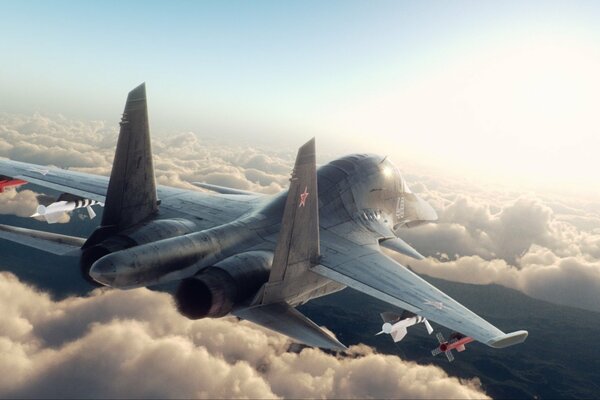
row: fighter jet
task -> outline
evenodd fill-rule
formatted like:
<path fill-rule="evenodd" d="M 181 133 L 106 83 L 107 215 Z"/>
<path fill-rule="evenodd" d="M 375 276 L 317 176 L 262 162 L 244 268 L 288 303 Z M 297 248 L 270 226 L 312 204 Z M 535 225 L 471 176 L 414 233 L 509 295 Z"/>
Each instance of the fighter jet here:
<path fill-rule="evenodd" d="M 464 333 L 488 346 L 500 348 L 523 342 L 527 336 L 526 330 L 505 334 L 382 252 L 383 248 L 417 258 L 423 257 L 399 237 L 400 230 L 437 220 L 436 213 L 429 204 L 412 192 L 398 170 L 387 158 L 369 154 L 348 155 L 316 168 L 314 138 L 299 148 L 288 190 L 271 196 L 201 183 L 196 184 L 213 192 L 192 191 L 156 185 L 152 159 L 145 84 L 129 92 L 120 126 L 120 131 L 110 178 L 7 160 L 0 161 L 0 173 L 105 204 L 101 223 L 88 239 L 8 226 L 0 226 L 0 237 L 52 253 L 78 258 L 85 277 L 99 284 L 122 290 L 166 284 L 177 284 L 172 296 L 181 314 L 192 319 L 220 317 L 231 314 L 279 332 L 307 345 L 340 351 L 347 349 L 344 345 L 294 308 L 315 298 L 350 287 L 433 322 Z"/>

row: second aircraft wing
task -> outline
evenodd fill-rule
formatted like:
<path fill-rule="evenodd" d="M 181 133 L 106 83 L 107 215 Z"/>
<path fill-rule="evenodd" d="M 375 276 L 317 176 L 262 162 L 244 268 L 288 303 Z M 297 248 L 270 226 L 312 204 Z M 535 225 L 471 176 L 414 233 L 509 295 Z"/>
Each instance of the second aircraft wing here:
<path fill-rule="evenodd" d="M 408 269 L 382 253 L 376 246 L 354 246 L 335 234 L 326 241 L 331 246 L 323 246 L 321 262 L 310 270 L 314 272 L 393 305 L 412 312 L 496 348 L 506 347 L 524 341 L 527 336 L 526 330 L 506 334 L 418 276 Z M 344 253 L 345 246 L 354 247 L 354 251 Z"/>

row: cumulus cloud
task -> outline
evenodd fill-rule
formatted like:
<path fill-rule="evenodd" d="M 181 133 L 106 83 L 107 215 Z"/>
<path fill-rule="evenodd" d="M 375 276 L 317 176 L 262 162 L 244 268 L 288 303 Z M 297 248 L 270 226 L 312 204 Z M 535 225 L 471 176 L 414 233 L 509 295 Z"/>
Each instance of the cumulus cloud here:
<path fill-rule="evenodd" d="M 38 205 L 39 205 L 36 193 L 30 190 L 22 190 L 20 191 L 10 188 L 1 193 L 0 194 L 0 214 L 5 214 L 16 215 L 22 217 L 28 217 L 35 213 Z"/>
<path fill-rule="evenodd" d="M 155 171 L 157 183 L 187 189 L 199 190 L 190 182 L 199 181 L 262 193 L 275 193 L 282 190 L 287 184 L 293 160 L 290 155 L 283 155 L 276 151 L 263 151 L 245 146 L 227 146 L 208 140 L 200 140 L 194 133 L 185 132 L 162 137 L 153 137 L 153 146 Z M 109 175 L 111 170 L 115 144 L 118 133 L 116 128 L 97 121 L 85 122 L 67 119 L 61 116 L 50 117 L 39 114 L 30 116 L 7 114 L 0 114 L 0 156 L 21 161 L 45 165 L 51 165 L 94 174 Z"/>
<path fill-rule="evenodd" d="M 593 210 L 581 205 L 571 206 L 555 199 L 546 199 L 535 194 L 493 193 L 439 185 L 434 190 L 421 183 L 416 190 L 436 207 L 440 218 L 437 223 L 403 231 L 400 235 L 430 258 L 420 262 L 401 260 L 408 263 L 418 272 L 449 280 L 477 284 L 498 284 L 519 290 L 533 297 L 561 304 L 600 311 L 600 216 Z"/>
<path fill-rule="evenodd" d="M 489 284 L 493 283 L 516 289 L 536 298 L 552 302 L 596 311 L 600 311 L 600 260 L 590 261 L 581 257 L 558 257 L 549 249 L 537 246 L 533 246 L 520 260 L 519 266 L 514 266 L 501 259 L 485 260 L 478 256 L 465 256 L 449 261 L 442 261 L 432 258 L 421 261 L 411 262 L 410 266 L 418 272 L 432 276 L 449 280 L 475 284 Z"/>
<path fill-rule="evenodd" d="M 597 289 L 600 254 L 600 202 L 594 199 L 574 198 L 517 192 L 511 189 L 433 175 L 420 174 L 414 168 L 405 174 L 412 188 L 433 205 L 441 219 L 436 223 L 402 231 L 401 236 L 430 259 L 430 265 L 411 263 L 418 271 L 451 280 L 482 283 L 496 283 L 515 288 L 535 297 L 559 303 L 599 310 L 600 296 Z M 293 151 L 254 148 L 250 146 L 225 144 L 199 137 L 190 131 L 161 137 L 152 137 L 157 183 L 199 191 L 191 182 L 200 181 L 263 193 L 275 193 L 286 187 L 294 157 Z M 59 116 L 52 118 L 38 114 L 30 116 L 0 114 L 0 155 L 24 161 L 68 167 L 84 172 L 109 175 L 117 134 L 116 127 L 93 121 L 89 122 L 75 121 Z M 31 209 L 24 193 L 22 201 L 9 201 L 3 205 L 0 196 L 0 208 L 24 215 Z"/>
<path fill-rule="evenodd" d="M 41 195 L 30 190 L 18 190 L 14 188 L 6 188 L 3 193 L 0 193 L 0 214 L 16 215 L 22 217 L 29 217 L 37 211 L 37 208 L 40 203 L 40 198 L 49 198 L 49 196 Z M 66 223 L 70 221 L 70 214 L 63 211 L 54 223 Z M 53 197 L 52 200 L 44 202 L 48 204 L 56 200 Z M 43 217 L 36 217 L 37 220 L 44 221 Z"/>
<path fill-rule="evenodd" d="M 364 346 L 352 346 L 349 355 L 337 356 L 312 348 L 305 348 L 298 352 L 289 351 L 289 339 L 246 322 L 239 322 L 232 318 L 189 321 L 176 312 L 169 295 L 144 289 L 130 291 L 96 290 L 87 298 L 74 297 L 56 301 L 26 285 L 9 273 L 0 274 L 0 397 L 59 397 L 226 398 L 276 398 L 487 398 L 477 379 L 461 380 L 449 376 L 438 367 L 420 365 L 392 356 L 378 354 Z"/>
<path fill-rule="evenodd" d="M 555 220 L 552 210 L 538 199 L 529 197 L 519 197 L 496 207 L 496 212 L 492 211 L 493 207 L 488 203 L 466 194 L 459 194 L 450 202 L 444 204 L 438 199 L 434 202 L 438 204 L 439 221 L 435 224 L 430 224 L 418 229 L 407 231 L 405 236 L 426 249 L 431 247 L 430 241 L 436 242 L 436 251 L 445 253 L 450 256 L 459 255 L 478 255 L 486 259 L 499 258 L 513 263 L 534 244 L 550 247 L 558 251 L 565 250 L 567 235 L 577 233 L 573 226 Z"/>

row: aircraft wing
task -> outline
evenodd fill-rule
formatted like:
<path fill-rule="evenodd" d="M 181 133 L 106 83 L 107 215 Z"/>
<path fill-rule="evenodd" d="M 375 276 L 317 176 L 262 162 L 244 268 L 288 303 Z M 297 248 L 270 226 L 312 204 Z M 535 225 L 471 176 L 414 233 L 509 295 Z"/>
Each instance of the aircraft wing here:
<path fill-rule="evenodd" d="M 0 174 L 10 176 L 16 179 L 21 179 L 34 184 L 55 190 L 102 202 L 104 202 L 108 183 L 108 177 L 92 175 L 78 172 L 43 166 L 4 159 L 0 159 Z"/>
<path fill-rule="evenodd" d="M 384 254 L 375 246 L 358 246 L 336 235 L 322 242 L 322 256 L 319 265 L 312 267 L 312 271 L 323 276 L 398 307 L 412 312 L 475 339 L 492 347 L 500 348 L 520 343 L 526 339 L 527 331 L 519 331 L 506 334 L 409 270 Z M 354 250 L 345 252 L 346 247 Z"/>
<path fill-rule="evenodd" d="M 158 197 L 161 201 L 161 209 L 173 216 L 191 216 L 196 217 L 199 227 L 205 229 L 231 221 L 252 209 L 261 196 L 248 193 L 244 195 L 224 194 L 211 194 L 157 185 Z M 94 175 L 80 172 L 4 159 L 0 159 L 0 175 L 6 175 L 16 179 L 20 179 L 36 185 L 100 202 L 105 202 L 109 178 L 104 176 Z"/>

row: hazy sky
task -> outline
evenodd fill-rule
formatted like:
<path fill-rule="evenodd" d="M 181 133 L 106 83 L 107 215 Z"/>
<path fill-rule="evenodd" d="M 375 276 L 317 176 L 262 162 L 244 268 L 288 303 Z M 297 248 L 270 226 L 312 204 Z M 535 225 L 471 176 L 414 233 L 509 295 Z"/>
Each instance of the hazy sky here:
<path fill-rule="evenodd" d="M 408 159 L 485 179 L 518 180 L 529 186 L 548 185 L 600 193 L 596 176 L 600 163 L 595 159 L 600 143 L 600 77 L 600 2 L 447 1 L 432 2 L 384 1 L 177 1 L 169 2 L 97 1 L 1 1 L 0 48 L 0 111 L 12 113 L 61 113 L 71 118 L 100 119 L 116 125 L 127 91 L 143 81 L 147 81 L 153 133 L 157 134 L 186 130 L 217 137 L 271 140 L 274 136 L 295 146 L 315 135 L 330 146 L 347 141 L 339 149 L 355 151 L 366 150 L 390 154 L 399 166 Z"/>

